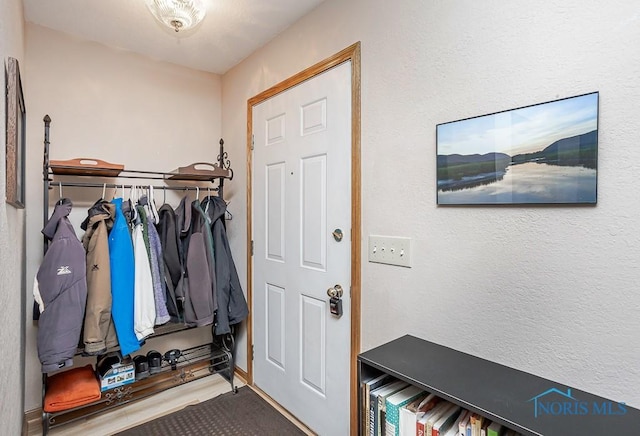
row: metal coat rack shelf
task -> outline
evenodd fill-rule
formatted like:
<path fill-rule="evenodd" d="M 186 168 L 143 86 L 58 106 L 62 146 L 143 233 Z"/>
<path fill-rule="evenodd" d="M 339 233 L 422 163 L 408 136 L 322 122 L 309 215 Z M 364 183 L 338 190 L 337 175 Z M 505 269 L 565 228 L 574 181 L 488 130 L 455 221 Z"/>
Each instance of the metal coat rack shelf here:
<path fill-rule="evenodd" d="M 43 436 L 52 427 L 64 424 L 112 409 L 136 400 L 144 398 L 174 387 L 218 372 L 230 383 L 233 392 L 238 392 L 234 384 L 234 352 L 235 342 L 233 333 L 217 337 L 214 331 L 215 323 L 211 328 L 212 342 L 183 350 L 188 359 L 180 363 L 175 370 L 163 364 L 163 371 L 129 385 L 103 392 L 100 399 L 90 404 L 59 412 L 49 413 L 44 411 L 44 401 L 47 385 L 47 373 L 43 374 L 42 392 L 43 406 L 42 418 Z M 82 168 L 71 166 L 57 166 L 55 173 L 52 168 L 50 158 L 50 131 L 51 119 L 47 114 L 44 118 L 43 191 L 43 224 L 47 224 L 51 189 L 64 187 L 81 188 L 125 188 L 153 186 L 154 189 L 175 191 L 198 190 L 205 192 L 215 191 L 219 197 L 223 198 L 225 178 L 230 181 L 233 177 L 233 171 L 227 154 L 224 150 L 224 141 L 220 139 L 217 160 L 211 171 L 194 171 L 193 173 L 161 172 L 122 169 L 117 175 L 105 175 L 99 171 L 92 172 Z M 172 323 L 156 327 L 155 332 L 149 339 L 193 328 L 186 325 Z M 143 180 L 149 183 L 117 183 L 121 179 Z M 49 243 L 48 239 L 44 236 L 44 253 L 46 253 Z M 82 355 L 83 350 L 79 348 L 76 356 Z M 164 181 L 165 185 L 149 184 Z M 190 182 L 179 185 L 175 182 Z M 113 351 L 119 348 L 107 350 Z"/>

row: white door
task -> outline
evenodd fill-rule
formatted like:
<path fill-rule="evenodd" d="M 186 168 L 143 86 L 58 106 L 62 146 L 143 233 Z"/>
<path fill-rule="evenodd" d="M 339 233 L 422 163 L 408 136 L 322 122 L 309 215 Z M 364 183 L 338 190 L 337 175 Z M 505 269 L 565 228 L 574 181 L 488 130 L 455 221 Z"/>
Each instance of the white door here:
<path fill-rule="evenodd" d="M 350 344 L 351 172 L 351 62 L 346 62 L 253 107 L 253 213 L 254 265 L 253 292 L 254 383 L 319 435 L 349 435 Z M 343 288 L 342 316 L 331 315 L 327 290 L 337 284 Z M 338 242 L 333 232 L 342 232 L 343 238 Z"/>

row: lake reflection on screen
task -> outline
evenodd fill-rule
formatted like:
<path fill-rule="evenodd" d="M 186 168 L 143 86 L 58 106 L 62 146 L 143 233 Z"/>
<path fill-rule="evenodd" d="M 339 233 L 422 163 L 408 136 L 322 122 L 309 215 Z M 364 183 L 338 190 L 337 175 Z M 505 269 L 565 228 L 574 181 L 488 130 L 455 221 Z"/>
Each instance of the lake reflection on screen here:
<path fill-rule="evenodd" d="M 522 203 L 596 203 L 596 170 L 578 166 L 561 166 L 530 162 L 521 164 L 509 166 L 502 179 L 491 183 L 479 186 L 452 191 L 438 191 L 438 204 L 499 204 Z"/>

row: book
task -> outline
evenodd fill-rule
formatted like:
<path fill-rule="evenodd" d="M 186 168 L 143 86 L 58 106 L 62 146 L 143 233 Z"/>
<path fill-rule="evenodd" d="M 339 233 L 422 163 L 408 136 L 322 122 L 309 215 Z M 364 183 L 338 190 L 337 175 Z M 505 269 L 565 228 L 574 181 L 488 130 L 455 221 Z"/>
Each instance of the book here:
<path fill-rule="evenodd" d="M 448 415 L 450 411 L 460 406 L 447 402 L 445 407 L 441 409 L 430 417 L 425 424 L 425 436 L 432 436 L 433 430 L 433 425 L 444 415 Z"/>
<path fill-rule="evenodd" d="M 459 434 L 459 425 L 460 423 L 463 419 L 466 411 L 465 409 L 461 409 L 456 420 L 455 421 L 444 435 L 445 436 L 458 436 Z"/>
<path fill-rule="evenodd" d="M 400 436 L 416 436 L 416 429 L 417 419 L 425 413 L 433 408 L 441 399 L 434 394 L 430 394 L 419 398 L 408 404 L 404 407 L 400 409 Z"/>
<path fill-rule="evenodd" d="M 369 436 L 378 436 L 378 432 L 380 425 L 378 409 L 378 396 L 383 395 L 387 396 L 409 385 L 408 383 L 397 380 L 385 384 L 375 389 L 370 392 L 370 409 Z"/>
<path fill-rule="evenodd" d="M 492 422 L 489 426 L 487 430 L 487 436 L 499 436 L 502 432 L 502 425 L 496 422 Z"/>
<path fill-rule="evenodd" d="M 452 404 L 447 401 L 440 401 L 437 405 L 417 418 L 416 427 L 416 436 L 427 436 L 427 424 L 428 420 L 432 418 L 433 415 L 440 413 L 444 409 L 448 408 Z"/>
<path fill-rule="evenodd" d="M 465 431 L 465 436 L 471 436 L 472 434 L 472 428 L 471 421 L 470 419 L 467 423 L 467 425 Z M 470 417 L 471 419 L 471 416 Z"/>
<path fill-rule="evenodd" d="M 451 408 L 446 412 L 433 424 L 431 436 L 443 436 L 453 425 L 456 421 L 459 416 L 462 409 L 459 406 L 455 405 L 455 407 Z"/>
<path fill-rule="evenodd" d="M 471 436 L 480 436 L 480 429 L 482 421 L 482 417 L 478 414 L 477 413 L 473 413 L 470 418 L 471 430 Z"/>
<path fill-rule="evenodd" d="M 480 436 L 487 436 L 487 430 L 490 424 L 491 424 L 491 420 L 485 418 L 482 423 L 481 426 L 480 432 Z"/>
<path fill-rule="evenodd" d="M 469 420 L 471 414 L 472 413 L 465 409 L 461 415 L 461 418 L 459 422 L 458 432 L 458 436 L 466 436 L 466 427 Z"/>
<path fill-rule="evenodd" d="M 399 424 L 400 416 L 400 409 L 417 398 L 423 396 L 424 392 L 421 388 L 412 385 L 386 398 L 385 403 L 385 407 L 386 415 L 385 420 L 386 432 L 386 436 L 399 436 L 400 432 Z"/>
<path fill-rule="evenodd" d="M 458 436 L 459 434 L 458 426 L 460 419 L 459 417 L 458 419 L 451 427 L 449 430 L 444 436 Z"/>
<path fill-rule="evenodd" d="M 363 410 L 362 416 L 363 420 L 362 425 L 362 434 L 369 435 L 370 433 L 369 425 L 370 421 L 370 395 L 371 391 L 389 382 L 393 378 L 387 374 L 381 374 L 381 375 L 364 380 L 361 384 L 362 395 L 361 396 L 363 402 L 362 406 Z"/>
<path fill-rule="evenodd" d="M 377 432 L 377 436 L 386 436 L 386 399 L 390 396 L 403 389 L 410 385 L 406 382 L 402 382 L 397 389 L 393 389 L 392 391 L 383 393 L 378 395 L 378 404 L 377 419 L 378 425 Z"/>

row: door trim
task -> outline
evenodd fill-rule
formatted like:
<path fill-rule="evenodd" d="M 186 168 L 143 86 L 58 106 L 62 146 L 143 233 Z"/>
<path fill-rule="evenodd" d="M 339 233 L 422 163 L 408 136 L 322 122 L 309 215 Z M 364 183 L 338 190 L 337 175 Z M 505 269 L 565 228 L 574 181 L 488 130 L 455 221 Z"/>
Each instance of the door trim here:
<path fill-rule="evenodd" d="M 253 309 L 253 289 L 252 224 L 253 220 L 252 201 L 252 111 L 253 107 L 272 97 L 345 62 L 351 61 L 351 151 L 352 155 L 351 172 L 352 200 L 351 215 L 351 327 L 350 374 L 350 434 L 356 436 L 358 429 L 358 417 L 357 356 L 360 352 L 361 302 L 361 75 L 361 43 L 357 42 L 332 56 L 300 72 L 249 99 L 247 103 L 247 248 L 247 298 L 249 307 Z M 247 383 L 255 387 L 253 377 L 253 329 L 251 309 L 247 319 Z"/>

